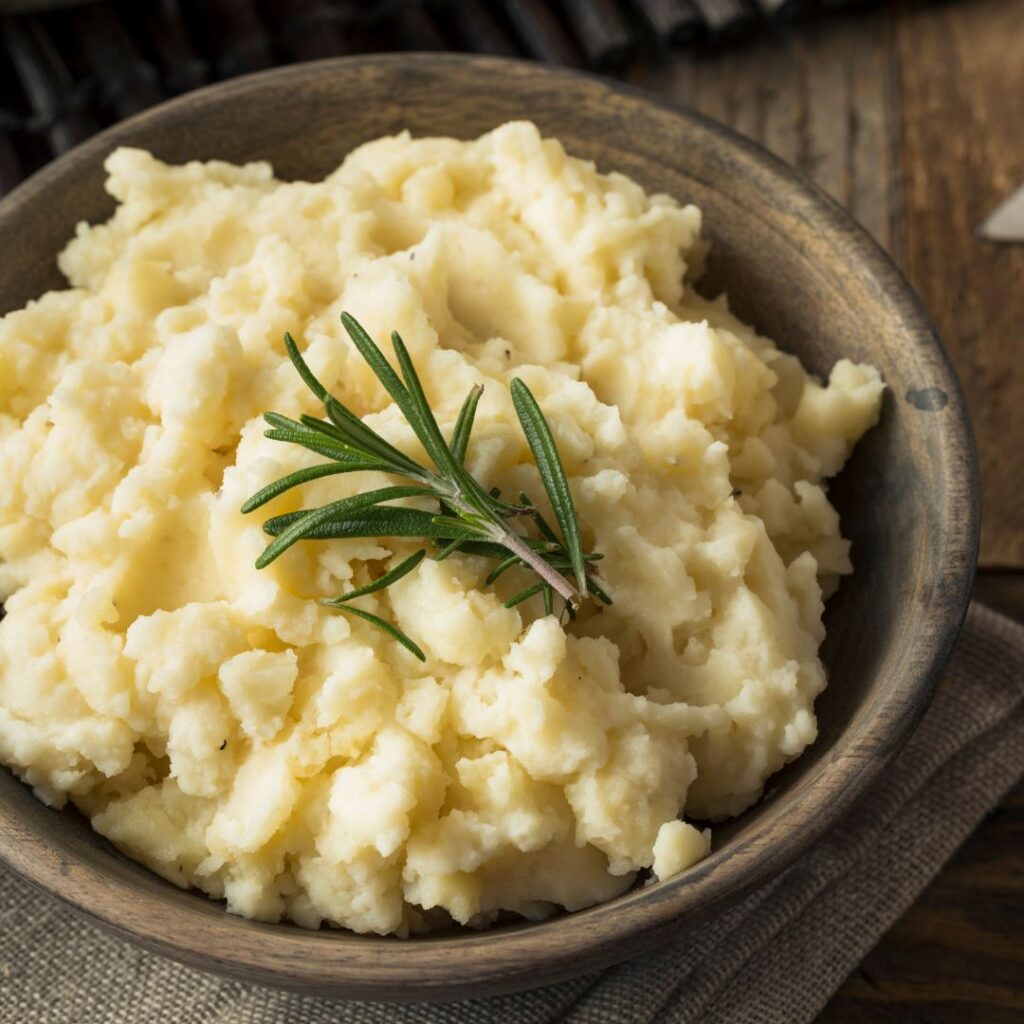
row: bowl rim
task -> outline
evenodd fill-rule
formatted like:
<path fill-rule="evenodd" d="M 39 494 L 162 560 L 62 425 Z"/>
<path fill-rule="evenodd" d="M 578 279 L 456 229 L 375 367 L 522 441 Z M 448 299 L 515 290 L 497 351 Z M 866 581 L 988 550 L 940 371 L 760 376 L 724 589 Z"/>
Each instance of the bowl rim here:
<path fill-rule="evenodd" d="M 255 937 L 239 954 L 229 914 L 205 897 L 186 909 L 172 899 L 173 890 L 154 887 L 127 895 L 109 871 L 84 862 L 72 865 L 40 835 L 31 833 L 0 800 L 0 859 L 35 885 L 109 930 L 175 960 L 234 977 L 312 993 L 384 1000 L 446 999 L 513 991 L 558 981 L 624 960 L 670 938 L 682 918 L 695 923 L 727 898 L 731 902 L 789 866 L 852 808 L 909 736 L 927 708 L 966 615 L 979 543 L 979 476 L 973 436 L 961 387 L 946 351 L 908 282 L 879 244 L 839 204 L 796 169 L 728 127 L 639 88 L 593 74 L 520 60 L 448 53 L 385 53 L 320 60 L 277 68 L 210 85 L 165 102 L 103 130 L 36 172 L 0 201 L 0 227 L 13 208 L 36 199 L 88 161 L 131 139 L 140 126 L 179 123 L 196 108 L 229 101 L 268 81 L 285 82 L 333 73 L 338 67 L 411 65 L 442 75 L 446 69 L 474 67 L 485 75 L 545 77 L 553 87 L 601 92 L 622 101 L 656 108 L 743 156 L 758 176 L 780 188 L 812 218 L 816 229 L 840 242 L 869 273 L 920 351 L 933 357 L 933 382 L 947 393 L 950 416 L 942 417 L 948 449 L 942 465 L 951 474 L 942 512 L 945 578 L 937 576 L 945 599 L 937 616 L 921 615 L 921 630 L 912 638 L 914 671 L 891 687 L 870 716 L 877 726 L 856 749 L 820 763 L 816 779 L 794 814 L 799 834 L 786 843 L 753 835 L 723 857 L 713 854 L 683 874 L 647 890 L 626 915 L 617 900 L 543 922 L 455 936 L 440 935 L 408 940 L 249 922 Z M 450 977 L 452 962 L 458 965 L 456 981 Z M 197 948 L 197 927 L 204 943 Z"/>

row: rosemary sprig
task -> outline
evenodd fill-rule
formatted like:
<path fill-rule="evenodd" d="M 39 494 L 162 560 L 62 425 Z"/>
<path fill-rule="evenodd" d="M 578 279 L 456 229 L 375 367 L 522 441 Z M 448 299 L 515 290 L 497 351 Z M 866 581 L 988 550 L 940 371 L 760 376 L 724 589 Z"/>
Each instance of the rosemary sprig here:
<path fill-rule="evenodd" d="M 411 537 L 435 542 L 439 561 L 457 550 L 494 559 L 499 563 L 487 578 L 488 585 L 516 564 L 533 571 L 539 580 L 510 598 L 506 603 L 509 608 L 540 593 L 547 614 L 551 613 L 556 592 L 570 617 L 589 593 L 608 605 L 612 601 L 596 581 L 594 564 L 602 556 L 583 551 L 579 524 L 569 486 L 551 431 L 535 398 L 521 379 L 512 380 L 512 399 L 561 533 L 560 537 L 524 493 L 516 504 L 504 502 L 498 490 L 486 491 L 463 464 L 483 386 L 475 384 L 466 397 L 449 440 L 445 441 L 404 343 L 396 331 L 391 338 L 401 377 L 360 324 L 345 312 L 340 319 L 353 343 L 404 416 L 434 465 L 428 468 L 394 447 L 327 391 L 310 369 L 290 334 L 285 334 L 285 350 L 303 381 L 323 405 L 327 420 L 304 415 L 297 421 L 273 412 L 265 414 L 268 438 L 299 445 L 331 461 L 294 472 L 262 488 L 241 507 L 247 514 L 296 486 L 335 474 L 374 470 L 407 479 L 411 484 L 379 488 L 308 510 L 276 516 L 266 521 L 263 529 L 274 538 L 256 561 L 257 568 L 264 568 L 299 540 L 365 537 Z M 368 585 L 322 603 L 361 617 L 387 632 L 423 661 L 423 651 L 394 625 L 347 602 L 385 588 L 413 570 L 426 554 L 422 549 Z M 408 497 L 437 500 L 438 512 L 389 503 Z M 537 536 L 512 529 L 512 522 L 532 523 Z"/>

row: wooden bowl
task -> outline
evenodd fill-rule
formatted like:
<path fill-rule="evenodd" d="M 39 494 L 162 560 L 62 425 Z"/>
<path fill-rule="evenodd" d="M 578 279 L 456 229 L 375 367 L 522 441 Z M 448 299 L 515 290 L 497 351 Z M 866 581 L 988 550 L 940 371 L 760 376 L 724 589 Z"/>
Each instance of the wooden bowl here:
<path fill-rule="evenodd" d="M 607 81 L 542 66 L 474 57 L 407 54 L 327 61 L 272 71 L 201 90 L 110 129 L 48 166 L 0 203 L 0 241 L 8 254 L 0 287 L 0 310 L 16 309 L 48 288 L 63 285 L 53 260 L 80 220 L 102 221 L 114 207 L 103 191 L 102 159 L 117 145 L 143 146 L 172 162 L 215 157 L 236 162 L 268 158 L 284 178 L 319 178 L 336 167 L 352 146 L 406 128 L 414 133 L 473 137 L 509 119 L 530 117 L 575 153 L 702 208 L 711 242 L 710 287 L 726 286 L 736 311 L 821 374 L 843 355 L 878 366 L 888 384 L 881 424 L 864 439 L 834 490 L 857 569 L 828 607 L 824 656 L 832 681 L 818 703 L 820 738 L 801 758 L 771 780 L 767 797 L 732 823 L 717 827 L 713 854 L 678 877 L 634 891 L 601 906 L 546 921 L 402 940 L 256 923 L 231 916 L 204 895 L 180 890 L 114 851 L 79 815 L 48 809 L 7 772 L 0 772 L 0 855 L 27 879 L 130 940 L 192 965 L 313 994 L 380 999 L 461 998 L 537 986 L 607 966 L 685 932 L 790 865 L 859 799 L 871 800 L 871 782 L 900 748 L 925 710 L 955 641 L 969 598 L 977 544 L 979 487 L 972 438 L 958 383 L 944 351 L 906 282 L 875 243 L 833 202 L 786 166 L 723 127 Z"/>

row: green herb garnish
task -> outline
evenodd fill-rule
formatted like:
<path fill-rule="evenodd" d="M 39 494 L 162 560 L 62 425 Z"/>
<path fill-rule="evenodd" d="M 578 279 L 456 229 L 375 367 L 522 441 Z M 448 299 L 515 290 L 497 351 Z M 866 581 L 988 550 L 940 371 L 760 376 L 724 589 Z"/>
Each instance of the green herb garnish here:
<path fill-rule="evenodd" d="M 552 613 L 555 593 L 564 600 L 564 611 L 570 618 L 588 593 L 609 605 L 612 601 L 596 581 L 593 564 L 603 556 L 583 551 L 579 524 L 569 486 L 551 431 L 535 398 L 521 379 L 512 380 L 512 399 L 561 533 L 561 538 L 524 493 L 515 504 L 502 501 L 499 490 L 486 491 L 463 465 L 482 388 L 476 384 L 465 398 L 450 439 L 446 442 L 428 403 L 406 347 L 396 331 L 391 337 L 401 377 L 360 324 L 346 312 L 340 318 L 351 340 L 407 420 L 434 465 L 425 467 L 387 442 L 325 389 L 308 367 L 290 334 L 284 334 L 287 353 L 300 376 L 324 406 L 327 420 L 304 415 L 297 421 L 273 412 L 265 414 L 269 438 L 299 445 L 332 461 L 294 472 L 261 489 L 242 506 L 243 514 L 254 510 L 291 488 L 330 475 L 360 471 L 381 471 L 413 482 L 372 490 L 314 509 L 272 517 L 263 527 L 274 538 L 256 562 L 263 569 L 298 540 L 367 537 L 413 537 L 435 543 L 439 561 L 457 550 L 499 561 L 486 580 L 489 585 L 514 565 L 533 570 L 540 579 L 504 602 L 508 608 L 541 594 L 547 615 Z M 426 660 L 423 651 L 395 625 L 348 604 L 352 599 L 384 589 L 414 569 L 426 554 L 423 548 L 371 583 L 322 603 L 365 619 L 388 633 L 421 660 Z M 412 497 L 434 499 L 440 504 L 437 512 L 388 504 L 395 500 Z M 537 536 L 512 530 L 511 521 L 533 524 Z"/>

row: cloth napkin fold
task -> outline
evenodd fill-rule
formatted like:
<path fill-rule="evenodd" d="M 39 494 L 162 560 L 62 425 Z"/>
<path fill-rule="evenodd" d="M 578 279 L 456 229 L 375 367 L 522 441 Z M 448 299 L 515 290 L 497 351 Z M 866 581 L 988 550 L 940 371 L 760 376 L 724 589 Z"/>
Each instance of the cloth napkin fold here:
<path fill-rule="evenodd" d="M 519 995 L 446 1004 L 392 1005 L 321 1000 L 224 980 L 180 966 L 106 935 L 0 866 L 0 1024 L 132 1024 L 155 1021 L 188 1024 L 485 1024 L 510 1021 L 519 1024 L 690 1024 L 773 1024 L 812 1021 L 844 978 L 910 904 L 990 808 L 1024 772 L 1024 628 L 981 606 L 973 606 L 945 682 L 913 738 L 851 815 L 793 867 L 702 930 L 647 956 L 593 975 Z"/>

